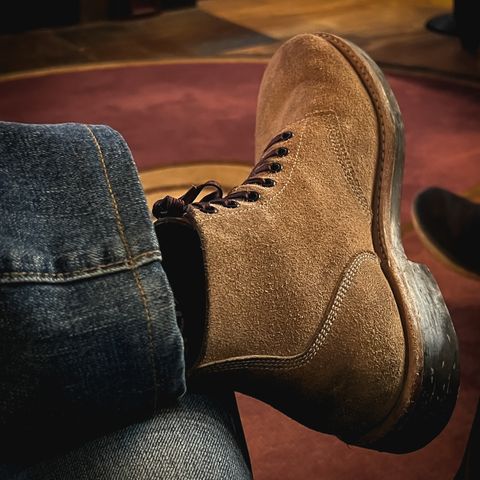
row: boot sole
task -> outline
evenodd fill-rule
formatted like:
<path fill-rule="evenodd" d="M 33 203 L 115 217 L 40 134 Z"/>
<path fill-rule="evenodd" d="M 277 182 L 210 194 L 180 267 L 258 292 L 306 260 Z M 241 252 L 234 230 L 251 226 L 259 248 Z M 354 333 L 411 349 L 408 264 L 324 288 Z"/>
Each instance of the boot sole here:
<path fill-rule="evenodd" d="M 406 369 L 402 391 L 393 409 L 383 421 L 360 439 L 355 439 L 354 443 L 381 451 L 396 453 L 407 453 L 423 447 L 438 435 L 449 421 L 456 402 L 459 383 L 458 341 L 450 316 L 437 283 L 426 266 L 411 261 L 406 257 L 402 243 L 400 227 L 400 206 L 404 156 L 403 123 L 398 105 L 391 89 L 379 68 L 369 56 L 358 47 L 349 42 L 329 34 L 319 34 L 340 52 L 349 62 L 362 80 L 371 98 L 376 111 L 381 135 L 380 151 L 376 172 L 373 207 L 372 236 L 374 240 L 374 248 L 381 262 L 382 269 L 391 287 L 401 316 L 406 342 Z"/>

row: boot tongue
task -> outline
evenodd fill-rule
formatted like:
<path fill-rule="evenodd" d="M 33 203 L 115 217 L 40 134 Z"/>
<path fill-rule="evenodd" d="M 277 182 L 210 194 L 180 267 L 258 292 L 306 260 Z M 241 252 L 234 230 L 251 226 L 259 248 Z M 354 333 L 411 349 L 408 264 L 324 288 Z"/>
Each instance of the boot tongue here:
<path fill-rule="evenodd" d="M 191 368 L 199 357 L 203 343 L 206 320 L 205 309 L 206 302 L 205 277 L 203 257 L 199 235 L 194 226 L 185 215 L 181 217 L 164 217 L 155 222 L 155 229 L 162 255 L 162 265 L 172 289 L 176 304 L 177 320 L 182 331 L 185 347 L 185 358 L 187 368 Z"/>

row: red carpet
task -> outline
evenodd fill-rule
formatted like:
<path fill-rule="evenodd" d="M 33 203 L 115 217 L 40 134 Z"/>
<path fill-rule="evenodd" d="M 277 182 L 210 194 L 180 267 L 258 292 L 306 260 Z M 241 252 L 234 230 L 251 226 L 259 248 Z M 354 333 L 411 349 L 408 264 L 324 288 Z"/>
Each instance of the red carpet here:
<path fill-rule="evenodd" d="M 240 396 L 240 404 L 255 473 L 256 480 L 297 479 L 452 479 L 460 461 L 480 391 L 480 283 L 460 277 L 441 266 L 424 250 L 410 226 L 409 210 L 412 197 L 416 191 L 432 184 L 480 198 L 480 90 L 426 80 L 389 76 L 390 81 L 399 101 L 406 124 L 407 154 L 402 212 L 407 252 L 412 259 L 428 264 L 442 288 L 456 326 L 461 346 L 462 385 L 459 400 L 451 422 L 439 438 L 421 451 L 404 456 L 380 454 L 346 446 L 334 438 L 309 431 L 257 401 Z M 207 161 L 252 162 L 255 102 L 257 89 L 265 65 L 257 63 L 199 63 L 195 64 L 165 64 L 107 69 L 59 74 L 0 82 L 0 119 L 21 122 L 49 123 L 70 121 L 109 124 L 121 132 L 129 143 L 140 170 L 167 165 Z"/>

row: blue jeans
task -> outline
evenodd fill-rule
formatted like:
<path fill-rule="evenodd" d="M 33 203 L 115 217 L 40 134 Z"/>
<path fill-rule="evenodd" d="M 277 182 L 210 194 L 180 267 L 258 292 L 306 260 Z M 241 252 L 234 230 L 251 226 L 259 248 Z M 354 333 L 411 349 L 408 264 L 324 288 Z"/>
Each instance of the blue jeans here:
<path fill-rule="evenodd" d="M 0 479 L 113 478 L 169 478 L 195 479 L 250 478 L 248 458 L 233 394 L 229 393 L 206 396 L 186 393 L 182 336 L 176 320 L 172 293 L 161 264 L 161 254 L 130 151 L 120 135 L 108 127 L 71 124 L 57 125 L 27 125 L 0 122 Z"/>

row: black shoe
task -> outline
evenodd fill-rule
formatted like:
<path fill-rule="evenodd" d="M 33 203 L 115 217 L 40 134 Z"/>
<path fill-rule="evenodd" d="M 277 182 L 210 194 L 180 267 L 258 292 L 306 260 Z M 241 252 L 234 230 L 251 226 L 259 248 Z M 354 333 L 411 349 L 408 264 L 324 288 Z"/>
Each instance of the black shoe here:
<path fill-rule="evenodd" d="M 468 276 L 474 276 L 480 279 L 480 205 L 440 188 L 430 188 L 418 194 L 414 200 L 412 208 L 413 223 L 422 241 L 431 252 L 444 263 L 458 272 Z"/>
<path fill-rule="evenodd" d="M 434 17 L 427 21 L 426 28 L 432 32 L 450 36 L 457 36 L 458 34 L 455 18 L 453 14 L 442 14 Z"/>
<path fill-rule="evenodd" d="M 472 480 L 480 478 L 480 404 L 480 400 L 477 406 L 477 411 L 472 426 L 468 442 L 460 468 L 455 477 L 455 480 Z"/>
<path fill-rule="evenodd" d="M 430 19 L 426 23 L 426 28 L 435 33 L 451 36 L 456 36 L 460 38 L 463 49 L 474 56 L 480 46 L 480 2 L 477 0 L 456 0 L 454 3 L 454 12 L 452 13 L 438 15 Z"/>

